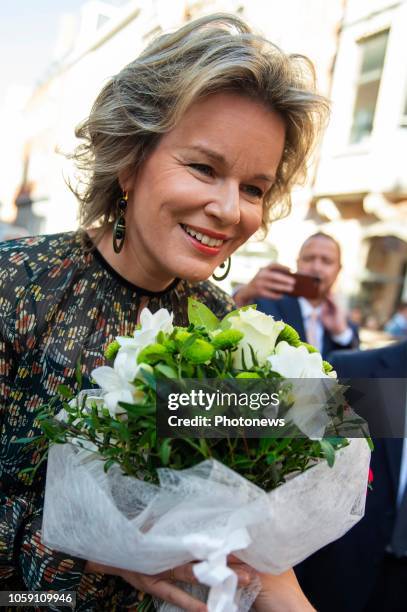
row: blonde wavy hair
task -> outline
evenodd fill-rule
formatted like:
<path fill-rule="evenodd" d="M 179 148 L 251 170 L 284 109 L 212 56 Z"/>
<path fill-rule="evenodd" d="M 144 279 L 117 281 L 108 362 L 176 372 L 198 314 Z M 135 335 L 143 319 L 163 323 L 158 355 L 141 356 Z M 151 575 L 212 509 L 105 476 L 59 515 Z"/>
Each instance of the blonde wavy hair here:
<path fill-rule="evenodd" d="M 117 215 L 116 202 L 122 194 L 118 179 L 119 174 L 135 171 L 158 142 L 161 136 L 172 129 L 191 105 L 204 96 L 226 91 L 237 92 L 263 104 L 281 116 L 286 126 L 286 138 L 283 156 L 279 165 L 275 182 L 265 195 L 262 227 L 265 231 L 272 212 L 275 219 L 290 211 L 292 186 L 305 179 L 307 161 L 326 118 L 328 109 L 327 100 L 315 92 L 315 74 L 312 62 L 302 55 L 288 55 L 270 42 L 255 34 L 247 24 L 236 16 L 227 14 L 213 14 L 188 23 L 174 32 L 162 35 L 149 44 L 139 57 L 125 67 L 107 83 L 95 101 L 88 118 L 76 128 L 76 136 L 83 140 L 72 156 L 81 174 L 81 178 L 76 188 L 72 188 L 80 203 L 80 225 L 82 229 L 97 225 L 96 242 L 103 235 Z"/>

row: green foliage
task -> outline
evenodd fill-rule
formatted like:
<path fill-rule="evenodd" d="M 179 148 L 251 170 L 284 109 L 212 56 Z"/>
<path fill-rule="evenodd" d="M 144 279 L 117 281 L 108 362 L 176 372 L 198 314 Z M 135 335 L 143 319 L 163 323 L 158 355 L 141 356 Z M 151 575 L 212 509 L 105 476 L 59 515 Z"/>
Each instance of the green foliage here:
<path fill-rule="evenodd" d="M 256 372 L 249 371 L 245 371 L 243 372 L 239 372 L 236 376 L 237 379 L 248 379 L 255 378 L 259 379 L 262 377 Z"/>
<path fill-rule="evenodd" d="M 58 392 L 60 396 L 67 400 L 69 400 L 73 398 L 74 396 L 72 389 L 65 385 L 59 385 L 58 388 Z"/>
<path fill-rule="evenodd" d="M 162 344 L 158 343 L 153 344 L 149 345 L 141 350 L 137 358 L 138 364 L 145 363 L 152 365 L 156 364 L 163 360 L 166 360 L 167 356 L 169 356 L 169 352 L 167 348 Z"/>
<path fill-rule="evenodd" d="M 240 341 L 244 336 L 242 332 L 232 329 L 222 331 L 215 335 L 214 336 L 212 341 L 215 348 L 221 350 L 231 349 L 236 347 Z"/>
<path fill-rule="evenodd" d="M 322 452 L 327 461 L 328 465 L 331 467 L 333 466 L 335 459 L 335 449 L 332 443 L 327 439 L 323 439 L 319 441 L 319 442 Z"/>
<path fill-rule="evenodd" d="M 317 353 L 319 352 L 317 348 L 310 344 L 306 342 L 300 342 L 300 346 L 304 346 L 308 351 L 310 353 Z"/>
<path fill-rule="evenodd" d="M 270 490 L 283 483 L 288 475 L 308 469 L 319 459 L 325 458 L 332 466 L 336 450 L 347 443 L 343 438 L 315 441 L 305 438 L 268 438 L 260 439 L 240 437 L 236 438 L 162 439 L 156 437 L 156 410 L 154 389 L 145 382 L 138 381 L 137 386 L 145 393 L 143 402 L 137 405 L 121 403 L 126 412 L 124 416 L 111 417 L 107 410 L 100 412 L 95 405 L 91 409 L 83 403 L 74 402 L 62 404 L 68 415 L 66 423 L 55 419 L 52 405 L 43 407 L 38 417 L 45 436 L 29 441 L 34 444 L 45 438 L 52 443 L 65 443 L 75 439 L 77 444 L 85 448 L 88 442 L 95 444 L 107 470 L 114 464 L 118 464 L 126 474 L 141 478 L 148 482 L 158 483 L 156 469 L 162 465 L 173 469 L 188 468 L 208 458 L 215 458 L 265 490 Z M 247 372 L 242 374 L 256 375 L 256 373 Z"/>
<path fill-rule="evenodd" d="M 119 341 L 115 340 L 109 344 L 106 349 L 104 353 L 105 358 L 110 361 L 114 360 L 120 348 L 120 346 Z"/>
<path fill-rule="evenodd" d="M 188 314 L 189 322 L 196 326 L 204 326 L 207 330 L 212 331 L 218 328 L 220 324 L 220 322 L 217 317 L 213 314 L 209 308 L 200 302 L 191 298 L 188 298 Z"/>
<path fill-rule="evenodd" d="M 189 327 L 177 327 L 170 333 L 159 332 L 154 343 L 142 349 L 136 358 L 141 367 L 133 383 L 141 400 L 136 404 L 120 403 L 123 413 L 112 417 L 107 409 L 82 400 L 72 401 L 74 393 L 66 386 L 59 387 L 59 398 L 54 398 L 38 412 L 37 419 L 43 430 L 43 436 L 17 442 L 35 444 L 44 451 L 48 442 L 61 444 L 72 441 L 85 448 L 92 442 L 103 459 L 106 471 L 114 464 L 118 464 L 124 473 L 152 482 L 157 482 L 157 468 L 163 465 L 174 469 L 188 468 L 207 458 L 215 458 L 266 490 L 272 489 L 285 481 L 287 475 L 305 470 L 324 457 L 332 466 L 336 450 L 347 442 L 342 438 L 317 441 L 299 437 L 272 438 L 262 439 L 239 437 L 235 438 L 159 439 L 156 433 L 156 379 L 228 379 L 255 379 L 280 379 L 279 375 L 270 371 L 269 364 L 259 367 L 254 349 L 249 345 L 253 366 L 248 368 L 243 357 L 243 371 L 233 368 L 233 353 L 243 336 L 241 332 L 229 328 L 228 320 L 240 311 L 231 312 L 221 321 L 204 305 L 190 299 L 188 305 Z M 297 342 L 298 333 L 287 325 L 280 336 L 292 344 Z M 68 417 L 65 422 L 55 419 L 54 414 L 62 405 Z M 112 356 L 119 348 L 114 341 L 108 348 Z M 77 367 L 77 381 L 81 381 L 80 363 Z M 316 349 L 301 342 L 311 351 Z"/>
<path fill-rule="evenodd" d="M 297 347 L 301 345 L 300 337 L 298 333 L 291 325 L 285 324 L 284 329 L 280 333 L 276 342 L 285 341 L 292 346 Z"/>
<path fill-rule="evenodd" d="M 191 332 L 190 332 L 184 329 L 186 328 L 176 328 L 174 332 L 173 333 L 175 340 L 178 346 L 180 346 L 184 344 L 192 336 Z"/>
<path fill-rule="evenodd" d="M 324 360 L 322 362 L 325 374 L 327 374 L 332 371 L 333 371 L 333 367 L 328 361 Z"/>
<path fill-rule="evenodd" d="M 215 349 L 210 343 L 205 340 L 198 338 L 193 338 L 193 341 L 184 345 L 181 350 L 182 356 L 193 364 L 204 364 L 210 361 L 214 354 Z"/>
<path fill-rule="evenodd" d="M 235 379 L 254 379 L 253 384 L 258 386 L 256 379 L 282 379 L 279 374 L 271 371 L 269 363 L 260 367 L 253 347 L 249 346 L 252 366 L 248 367 L 243 353 L 241 372 L 233 367 L 233 356 L 244 333 L 230 328 L 230 319 L 255 305 L 247 306 L 230 313 L 221 321 L 203 304 L 189 298 L 188 303 L 189 327 L 175 327 L 172 333 L 159 332 L 154 343 L 142 348 L 137 358 L 140 369 L 133 383 L 141 400 L 136 404 L 119 403 L 124 413 L 112 416 L 106 408 L 81 400 L 72 401 L 75 395 L 67 386 L 61 385 L 58 390 L 59 394 L 37 412 L 37 420 L 43 431 L 43 436 L 14 440 L 15 443 L 35 445 L 42 457 L 34 468 L 27 468 L 21 472 L 34 478 L 38 469 L 47 457 L 48 444 L 62 444 L 72 442 L 85 449 L 96 448 L 107 472 L 113 465 L 119 465 L 125 474 L 154 483 L 158 482 L 157 469 L 163 466 L 176 470 L 189 468 L 206 459 L 214 458 L 267 491 L 283 484 L 288 476 L 305 471 L 324 458 L 331 467 L 334 463 L 335 452 L 347 444 L 346 438 L 328 438 L 316 441 L 303 437 L 263 438 L 245 438 L 244 434 L 235 438 L 191 438 L 159 439 L 156 432 L 156 391 L 157 379 L 226 379 L 232 384 Z M 290 325 L 285 325 L 277 340 L 286 340 L 291 346 L 305 346 L 309 352 L 317 352 L 316 348 L 300 341 L 298 333 Z M 150 596 L 143 596 L 136 608 L 141 612 L 151 612 L 155 609 Z M 106 348 L 105 357 L 113 361 L 121 347 L 115 340 Z M 81 364 L 76 364 L 76 382 L 80 389 L 82 384 Z M 57 420 L 54 415 L 62 406 L 67 416 L 65 421 Z M 289 390 L 281 394 L 288 408 L 292 400 Z M 332 366 L 324 360 L 323 365 L 326 373 L 332 370 Z"/>

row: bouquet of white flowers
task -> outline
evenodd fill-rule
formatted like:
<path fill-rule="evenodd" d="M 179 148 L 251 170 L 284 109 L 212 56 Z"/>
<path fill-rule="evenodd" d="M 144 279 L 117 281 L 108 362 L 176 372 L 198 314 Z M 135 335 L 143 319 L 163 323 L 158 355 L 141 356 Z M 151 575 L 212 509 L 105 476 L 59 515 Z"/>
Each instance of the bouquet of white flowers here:
<path fill-rule="evenodd" d="M 114 362 L 112 367 L 102 366 L 91 373 L 100 389 L 84 390 L 75 398 L 65 386 L 59 390 L 64 397 L 63 410 L 54 418 L 56 399 L 38 415 L 46 438 L 52 442 L 49 453 L 42 537 L 46 545 L 86 559 L 152 575 L 193 560 L 195 577 L 210 589 L 206 601 L 210 612 L 248 611 L 257 593 L 255 589 L 237 592 L 237 577 L 227 565 L 227 554 L 232 553 L 261 572 L 281 573 L 344 533 L 363 516 L 370 455 L 369 446 L 363 438 L 346 439 L 338 423 L 354 429 L 361 424 L 349 411 L 331 367 L 314 348 L 300 341 L 296 330 L 250 307 L 234 311 L 220 321 L 203 304 L 189 300 L 189 327 L 174 327 L 170 312 L 142 310 L 141 324 L 131 337 L 119 337 L 108 348 L 106 357 Z M 278 411 L 285 424 L 278 437 L 246 437 L 244 430 L 237 436 L 160 438 L 156 432 L 157 388 L 159 381 L 183 382 L 188 379 L 202 382 L 270 384 L 282 397 Z"/>

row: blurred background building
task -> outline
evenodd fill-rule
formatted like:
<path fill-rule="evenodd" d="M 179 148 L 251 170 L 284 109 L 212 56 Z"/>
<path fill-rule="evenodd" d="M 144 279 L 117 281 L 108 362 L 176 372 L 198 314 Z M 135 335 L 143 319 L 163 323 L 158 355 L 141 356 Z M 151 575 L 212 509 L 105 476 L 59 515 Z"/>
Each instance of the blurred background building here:
<path fill-rule="evenodd" d="M 332 116 L 322 147 L 313 188 L 313 194 L 309 214 L 329 232 L 337 236 L 344 248 L 344 269 L 343 280 L 354 306 L 361 309 L 369 317 L 371 326 L 382 326 L 393 313 L 400 301 L 407 302 L 407 91 L 407 3 L 384 0 L 369 1 L 349 0 L 341 24 L 336 61 L 332 81 Z"/>
<path fill-rule="evenodd" d="M 63 16 L 56 46 L 56 58 L 33 93 L 10 88 L 4 102 L 0 120 L 3 136 L 0 146 L 0 160 L 4 174 L 0 186 L 0 218 L 4 224 L 16 225 L 31 234 L 65 231 L 76 228 L 77 205 L 65 183 L 65 179 L 75 180 L 74 170 L 64 154 L 75 148 L 74 127 L 85 117 L 96 95 L 107 79 L 135 57 L 153 36 L 204 14 L 221 11 L 239 14 L 259 31 L 286 51 L 306 54 L 315 63 L 320 91 L 332 100 L 332 115 L 326 134 L 310 168 L 308 183 L 293 192 L 293 207 L 290 217 L 274 222 L 264 242 L 253 240 L 234 256 L 231 274 L 224 286 L 247 280 L 264 264 L 277 259 L 295 269 L 296 254 L 305 237 L 318 230 L 326 231 L 336 237 L 343 249 L 343 267 L 339 290 L 356 318 L 372 329 L 381 328 L 402 302 L 407 302 L 407 0 L 266 0 L 87 0 L 77 14 Z"/>

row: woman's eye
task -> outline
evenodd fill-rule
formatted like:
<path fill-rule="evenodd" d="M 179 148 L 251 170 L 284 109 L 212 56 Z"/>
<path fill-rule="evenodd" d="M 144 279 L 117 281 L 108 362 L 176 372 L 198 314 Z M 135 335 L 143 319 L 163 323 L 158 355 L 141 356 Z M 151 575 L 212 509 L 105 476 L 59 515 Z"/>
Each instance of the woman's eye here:
<path fill-rule="evenodd" d="M 204 175 L 209 176 L 213 176 L 214 172 L 213 168 L 208 165 L 199 163 L 192 163 L 188 165 L 190 167 Z"/>
<path fill-rule="evenodd" d="M 246 185 L 245 184 L 244 189 L 248 195 L 249 195 L 256 198 L 262 198 L 264 194 L 262 190 L 256 186 L 252 185 Z"/>

